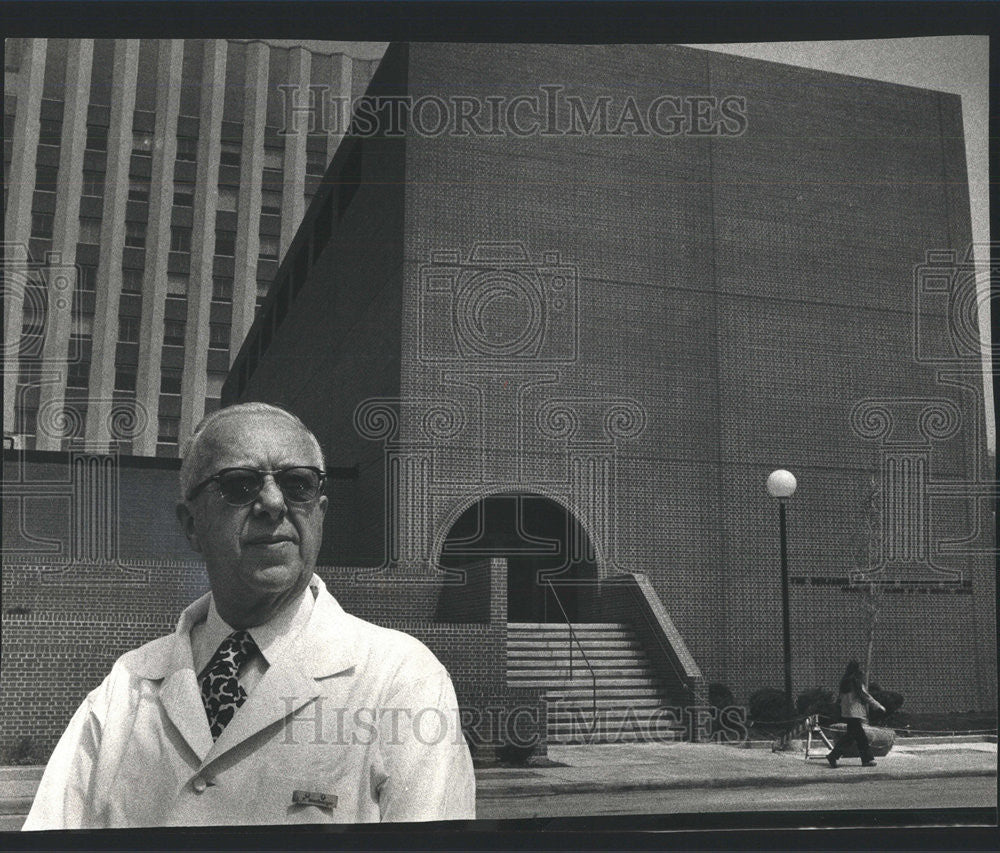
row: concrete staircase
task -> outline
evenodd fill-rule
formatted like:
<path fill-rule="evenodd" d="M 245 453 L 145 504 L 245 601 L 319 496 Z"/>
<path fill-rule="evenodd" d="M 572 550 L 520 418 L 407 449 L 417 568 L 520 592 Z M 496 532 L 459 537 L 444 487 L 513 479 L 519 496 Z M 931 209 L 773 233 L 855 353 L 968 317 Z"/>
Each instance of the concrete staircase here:
<path fill-rule="evenodd" d="M 631 627 L 621 623 L 581 623 L 572 625 L 579 645 L 572 643 L 572 678 L 570 674 L 570 631 L 565 623 L 512 623 L 508 627 L 507 682 L 510 687 L 543 688 L 548 704 L 547 734 L 549 743 L 616 743 L 683 739 L 687 727 L 666 711 L 662 687 Z M 593 670 L 594 679 L 580 651 L 581 645 Z M 593 711 L 596 680 L 596 719 Z"/>

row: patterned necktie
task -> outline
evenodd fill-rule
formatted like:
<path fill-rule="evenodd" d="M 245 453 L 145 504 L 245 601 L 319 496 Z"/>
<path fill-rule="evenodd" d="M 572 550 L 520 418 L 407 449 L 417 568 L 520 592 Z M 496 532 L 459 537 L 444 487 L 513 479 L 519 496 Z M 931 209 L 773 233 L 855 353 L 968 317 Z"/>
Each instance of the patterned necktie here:
<path fill-rule="evenodd" d="M 246 693 L 238 679 L 239 670 L 257 647 L 247 630 L 240 630 L 232 633 L 222 643 L 199 678 L 202 696 L 205 706 L 213 740 L 217 740 L 223 730 L 246 699 Z"/>

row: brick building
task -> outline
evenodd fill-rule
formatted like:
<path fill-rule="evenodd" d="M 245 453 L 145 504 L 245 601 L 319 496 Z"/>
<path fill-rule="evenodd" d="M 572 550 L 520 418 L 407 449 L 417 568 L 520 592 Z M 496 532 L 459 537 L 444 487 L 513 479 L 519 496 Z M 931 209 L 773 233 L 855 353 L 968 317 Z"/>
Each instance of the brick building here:
<path fill-rule="evenodd" d="M 205 412 L 218 406 L 221 384 L 343 133 L 285 133 L 289 107 L 307 102 L 309 85 L 346 101 L 364 92 L 383 46 L 271 40 L 6 39 L 4 83 L 5 261 L 6 267 L 5 340 L 20 343 L 4 350 L 4 431 L 28 449 L 57 450 L 75 440 L 94 447 L 115 442 L 124 454 L 172 456 Z"/>
<path fill-rule="evenodd" d="M 834 685 L 848 656 L 865 656 L 864 594 L 874 580 L 881 602 L 872 676 L 905 695 L 907 710 L 992 709 L 996 704 L 995 589 L 973 278 L 964 274 L 969 218 L 959 100 L 956 96 L 678 47 L 393 44 L 372 79 L 369 104 L 330 163 L 222 389 L 223 403 L 259 398 L 291 408 L 318 434 L 333 474 L 320 572 L 348 610 L 423 638 L 451 670 L 461 703 L 475 714 L 533 712 L 527 727 L 546 727 L 539 683 L 513 677 L 510 663 L 522 623 L 627 626 L 642 648 L 666 706 L 703 705 L 707 682 L 727 683 L 741 704 L 760 686 L 781 686 L 782 658 L 777 508 L 763 488 L 771 469 L 791 469 L 800 483 L 788 506 L 794 689 Z M 4 504 L 4 741 L 32 729 L 31 708 L 52 707 L 39 742 L 49 746 L 86 688 L 80 677 L 62 691 L 32 675 L 40 669 L 98 677 L 120 652 L 168 628 L 205 581 L 174 540 L 122 539 L 114 560 L 89 540 L 74 546 L 73 520 L 24 509 L 39 482 L 66 477 L 66 454 L 12 453 L 4 459 L 31 468 L 24 496 Z M 165 523 L 148 502 L 175 474 L 164 459 L 143 473 L 124 457 L 118 465 L 123 525 Z M 100 580 L 40 587 L 55 564 L 65 577 Z M 43 561 L 32 540 L 71 543 Z M 859 579 L 859 549 L 877 571 Z M 135 583 L 117 583 L 135 565 Z"/>
<path fill-rule="evenodd" d="M 326 561 L 398 570 L 400 591 L 411 576 L 494 554 L 508 558 L 510 621 L 559 620 L 549 578 L 574 621 L 606 620 L 622 573 L 645 574 L 683 643 L 696 667 L 681 667 L 680 682 L 725 682 L 741 701 L 760 686 L 780 686 L 782 654 L 777 508 L 763 488 L 771 469 L 790 468 L 800 484 L 788 507 L 794 686 L 834 685 L 848 657 L 864 657 L 866 620 L 857 551 L 867 546 L 873 474 L 881 542 L 870 546 L 882 602 L 873 677 L 905 694 L 911 710 L 995 706 L 993 539 L 972 280 L 966 262 L 970 224 L 958 96 L 679 47 L 415 45 L 392 45 L 368 90 L 373 100 L 329 168 L 328 193 L 315 199 L 224 387 L 224 400 L 266 399 L 294 409 L 316 430 L 332 464 L 358 470 L 328 521 Z M 390 104 L 403 95 L 411 107 L 402 131 Z"/>

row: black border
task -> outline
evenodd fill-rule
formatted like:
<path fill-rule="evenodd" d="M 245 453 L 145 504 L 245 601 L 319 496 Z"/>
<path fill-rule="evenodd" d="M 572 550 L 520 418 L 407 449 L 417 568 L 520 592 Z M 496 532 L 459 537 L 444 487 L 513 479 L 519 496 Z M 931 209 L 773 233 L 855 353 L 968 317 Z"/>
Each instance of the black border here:
<path fill-rule="evenodd" d="M 179 0 L 82 2 L 13 0 L 3 3 L 3 37 L 274 38 L 350 41 L 457 41 L 566 43 L 706 43 L 890 38 L 957 35 L 989 35 L 991 48 L 990 155 L 993 163 L 1000 134 L 1000 75 L 995 48 L 1000 29 L 1000 8 L 989 0 L 942 2 L 827 0 L 767 0 L 763 2 L 620 2 L 573 0 L 542 2 L 489 0 L 328 2 L 257 0 Z M 523 849 L 846 850 L 995 850 L 1000 844 L 996 809 L 948 810 L 784 811 L 480 821 L 473 824 L 429 824 L 335 827 L 281 827 L 2 834 L 4 849 L 176 850 L 185 848 L 247 850 L 331 847 L 348 849 L 503 850 Z M 996 240 L 1000 235 L 993 213 L 1000 202 L 1000 182 L 990 182 L 991 231 Z M 993 311 L 994 354 L 1000 352 L 1000 311 Z"/>

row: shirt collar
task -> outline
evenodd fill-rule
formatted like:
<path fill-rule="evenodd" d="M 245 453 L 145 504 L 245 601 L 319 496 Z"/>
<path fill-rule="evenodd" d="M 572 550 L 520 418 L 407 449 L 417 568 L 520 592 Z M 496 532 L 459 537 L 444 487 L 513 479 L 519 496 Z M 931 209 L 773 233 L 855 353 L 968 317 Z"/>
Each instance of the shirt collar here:
<path fill-rule="evenodd" d="M 315 600 L 315 593 L 310 584 L 299 596 L 288 603 L 263 624 L 247 629 L 268 665 L 273 665 L 287 645 L 294 639 L 309 620 Z M 202 671 L 226 637 L 236 630 L 225 621 L 218 612 L 213 596 L 211 596 L 205 621 L 193 628 L 191 634 L 194 669 L 196 674 Z"/>

